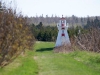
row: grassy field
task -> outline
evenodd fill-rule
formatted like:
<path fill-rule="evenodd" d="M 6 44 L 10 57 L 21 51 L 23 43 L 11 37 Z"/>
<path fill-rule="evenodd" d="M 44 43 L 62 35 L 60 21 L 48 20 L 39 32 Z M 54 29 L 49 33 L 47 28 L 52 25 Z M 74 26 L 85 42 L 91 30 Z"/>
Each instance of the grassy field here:
<path fill-rule="evenodd" d="M 0 68 L 0 75 L 100 75 L 100 54 L 96 53 L 89 52 L 83 51 L 77 51 L 79 50 L 70 53 L 64 54 L 66 53 L 54 53 L 53 51 L 54 43 L 52 42 L 38 42 L 35 44 L 35 48 L 34 51 L 26 51 L 25 55 L 20 55 L 15 61 L 3 68 Z"/>
<path fill-rule="evenodd" d="M 35 50 L 36 48 L 35 59 L 38 65 L 39 69 L 39 75 L 100 75 L 100 54 L 90 52 L 82 51 L 78 51 L 78 50 L 67 54 L 59 53 L 54 53 L 53 51 L 54 43 L 44 42 L 38 42 L 36 45 Z"/>
<path fill-rule="evenodd" d="M 24 54 L 26 55 L 21 55 L 10 64 L 3 68 L 0 68 L 0 75 L 37 75 L 38 73 L 38 66 L 34 59 L 34 52 L 32 51 L 28 51 Z"/>

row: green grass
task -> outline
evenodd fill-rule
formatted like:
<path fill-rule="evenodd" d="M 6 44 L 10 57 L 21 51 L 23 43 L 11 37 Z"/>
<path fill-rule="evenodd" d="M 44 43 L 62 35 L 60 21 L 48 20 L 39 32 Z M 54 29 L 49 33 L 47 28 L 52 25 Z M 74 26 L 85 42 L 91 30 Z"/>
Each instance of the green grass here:
<path fill-rule="evenodd" d="M 52 42 L 38 42 L 40 41 L 36 42 L 35 46 L 34 51 L 26 51 L 25 55 L 21 55 L 10 64 L 3 68 L 0 68 L 0 75 L 100 75 L 100 54 L 98 53 L 89 52 L 85 51 L 74 51 L 70 53 L 64 54 L 66 53 L 55 53 L 53 52 L 53 48 L 55 44 Z"/>
<path fill-rule="evenodd" d="M 100 58 L 99 60 L 100 54 L 96 53 L 89 52 L 83 51 L 75 51 L 67 54 L 59 53 L 54 53 L 52 49 L 54 47 L 54 43 L 46 42 L 39 42 L 35 44 L 37 45 L 36 46 L 35 49 L 37 50 L 35 54 L 35 59 L 38 65 L 39 69 L 39 75 L 100 75 Z"/>
<path fill-rule="evenodd" d="M 3 68 L 0 68 L 0 75 L 38 75 L 38 68 L 37 64 L 34 60 L 34 52 L 32 51 L 27 51 L 25 55 L 20 55 L 18 58 L 14 60 L 15 61 Z"/>

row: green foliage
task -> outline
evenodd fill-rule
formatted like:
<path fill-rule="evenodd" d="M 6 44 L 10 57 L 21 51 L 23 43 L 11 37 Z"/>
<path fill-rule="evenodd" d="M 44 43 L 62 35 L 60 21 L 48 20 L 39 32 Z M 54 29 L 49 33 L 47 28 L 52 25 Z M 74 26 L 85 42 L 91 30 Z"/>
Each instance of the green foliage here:
<path fill-rule="evenodd" d="M 78 35 L 85 32 L 86 30 L 81 27 L 78 26 L 74 28 L 70 28 L 69 27 L 68 32 L 70 38 L 75 36 L 79 36 Z"/>
<path fill-rule="evenodd" d="M 57 27 L 51 27 L 49 26 L 45 27 L 41 24 L 43 23 L 41 21 L 39 24 L 35 26 L 33 23 L 31 26 L 31 30 L 33 34 L 38 41 L 55 41 L 57 36 Z"/>

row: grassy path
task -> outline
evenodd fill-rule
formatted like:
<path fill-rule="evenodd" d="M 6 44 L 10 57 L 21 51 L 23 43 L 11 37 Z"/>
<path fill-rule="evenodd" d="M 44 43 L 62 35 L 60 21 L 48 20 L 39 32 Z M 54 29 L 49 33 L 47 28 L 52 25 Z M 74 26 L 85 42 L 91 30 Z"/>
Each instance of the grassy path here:
<path fill-rule="evenodd" d="M 37 42 L 36 47 L 35 45 L 36 52 L 34 58 L 36 61 L 38 65 L 39 69 L 39 75 L 100 75 L 100 62 L 99 64 L 95 62 L 93 63 L 94 60 L 90 59 L 92 60 L 89 59 L 95 56 L 91 56 L 93 55 L 93 53 L 81 52 L 78 51 L 67 54 L 57 53 L 55 53 L 52 51 L 54 46 L 54 43 L 44 42 Z M 98 56 L 100 56 L 99 53 Z"/>
<path fill-rule="evenodd" d="M 3 68 L 0 68 L 0 75 L 38 75 L 38 67 L 36 62 L 34 61 L 36 60 L 33 60 L 34 55 L 34 51 L 28 51 L 30 50 L 26 51 L 27 52 L 23 55 L 18 56 L 17 59 L 16 59 L 11 63 Z"/>
<path fill-rule="evenodd" d="M 66 54 L 58 53 L 54 53 L 53 51 L 54 43 L 52 42 L 37 42 L 35 46 L 35 50 L 33 51 L 26 51 L 25 55 L 21 55 L 11 63 L 5 67 L 4 68 L 0 68 L 0 75 L 100 75 L 100 54 L 96 53 L 87 52 L 83 51 L 76 51 Z"/>

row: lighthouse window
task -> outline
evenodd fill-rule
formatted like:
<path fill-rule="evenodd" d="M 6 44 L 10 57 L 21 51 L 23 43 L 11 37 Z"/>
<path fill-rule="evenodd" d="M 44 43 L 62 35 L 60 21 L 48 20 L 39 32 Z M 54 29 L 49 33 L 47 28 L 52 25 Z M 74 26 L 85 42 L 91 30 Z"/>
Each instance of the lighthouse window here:
<path fill-rule="evenodd" d="M 60 21 L 63 23 L 65 23 L 65 21 Z"/>

